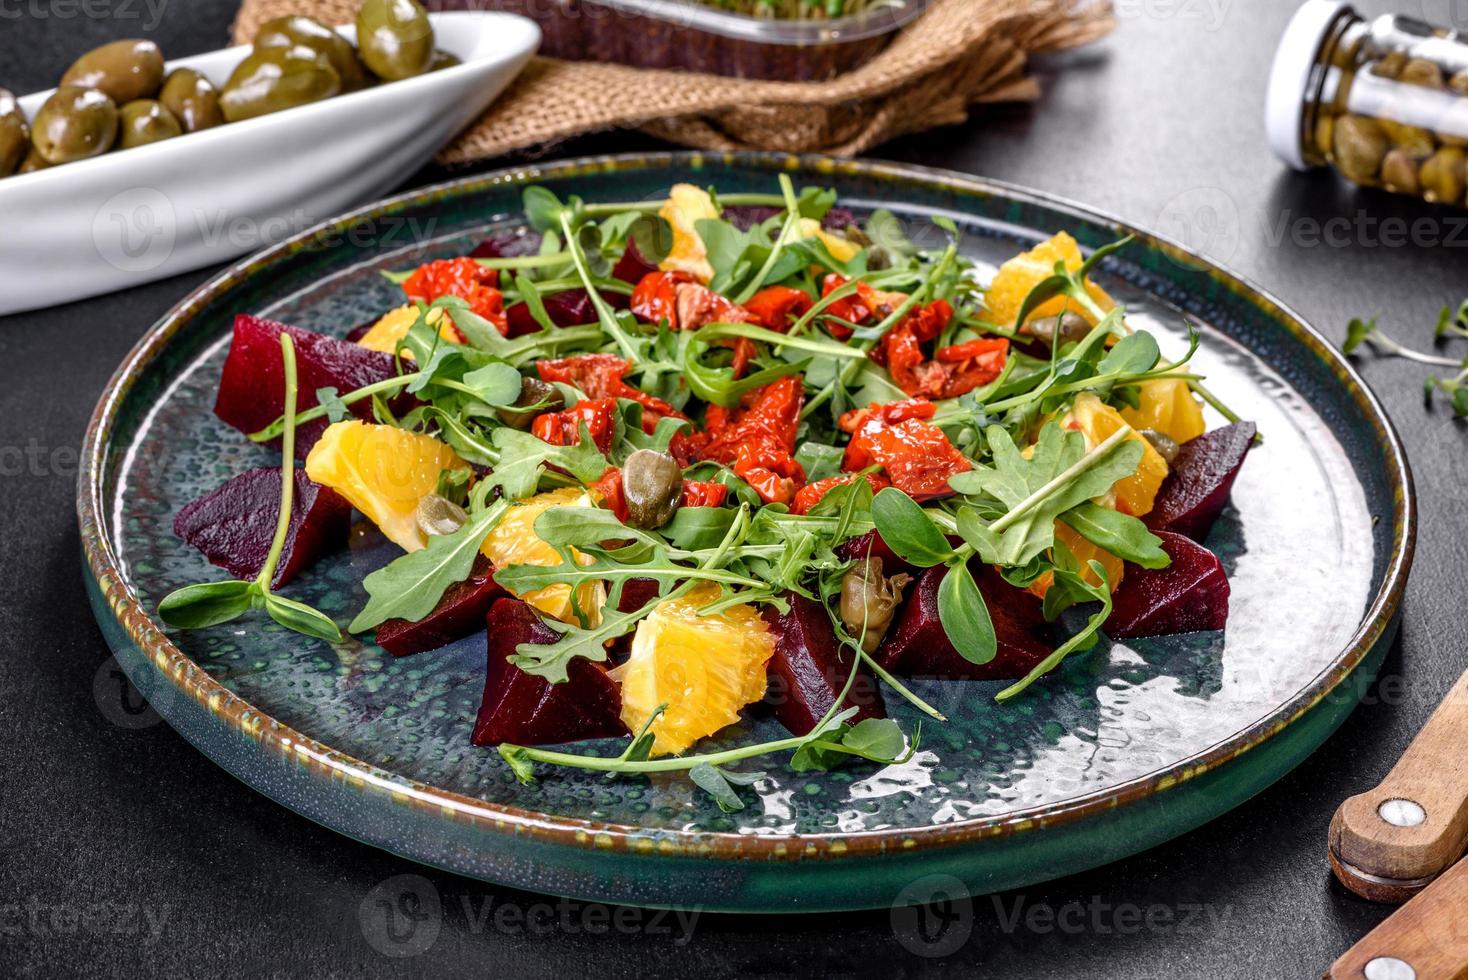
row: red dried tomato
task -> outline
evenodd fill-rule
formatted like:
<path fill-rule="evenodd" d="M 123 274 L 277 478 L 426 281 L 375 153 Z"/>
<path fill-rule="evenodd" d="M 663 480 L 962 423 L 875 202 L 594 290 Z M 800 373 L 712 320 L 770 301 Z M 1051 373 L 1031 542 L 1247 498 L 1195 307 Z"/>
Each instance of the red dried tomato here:
<path fill-rule="evenodd" d="M 503 304 L 503 295 L 497 287 L 498 271 L 481 266 L 471 258 L 436 260 L 418 267 L 403 284 L 403 290 L 410 299 L 430 303 L 444 296 L 454 296 L 467 301 L 472 312 L 494 324 L 502 335 L 507 333 L 508 323 Z"/>
<path fill-rule="evenodd" d="M 665 401 L 638 389 L 622 380 L 630 368 L 629 362 L 613 354 L 597 353 L 536 362 L 537 371 L 541 379 L 548 382 L 562 382 L 576 387 L 591 399 L 625 399 L 640 403 L 647 409 L 643 417 L 643 426 L 649 432 L 654 430 L 660 417 L 687 418 L 682 413 Z"/>
<path fill-rule="evenodd" d="M 890 315 L 905 298 L 905 294 L 879 293 L 864 281 L 858 281 L 855 292 L 834 301 L 823 309 L 823 314 L 852 323 L 861 324 Z M 822 281 L 822 298 L 826 297 L 836 290 L 852 281 L 838 273 L 827 274 Z M 826 329 L 832 336 L 843 340 L 851 337 L 852 329 L 842 324 L 826 321 Z"/>
<path fill-rule="evenodd" d="M 839 475 L 826 478 L 806 485 L 797 492 L 791 507 L 791 512 L 798 515 L 807 514 L 829 492 L 837 487 L 849 484 L 855 477 L 851 475 Z M 866 473 L 865 476 L 871 486 L 874 493 L 892 484 L 885 475 L 878 473 Z"/>
<path fill-rule="evenodd" d="M 583 401 L 564 411 L 541 414 L 534 419 L 531 430 L 534 435 L 551 444 L 562 446 L 577 445 L 580 440 L 580 425 L 585 423 L 598 449 L 603 453 L 610 452 L 617 403 L 612 398 Z"/>
<path fill-rule="evenodd" d="M 815 303 L 804 290 L 783 286 L 771 286 L 759 291 L 744 304 L 744 308 L 752 315 L 759 324 L 771 330 L 782 332 L 788 330 L 795 320 L 804 315 Z"/>
<path fill-rule="evenodd" d="M 727 464 L 767 502 L 789 503 L 804 480 L 804 472 L 793 456 L 803 394 L 801 378 L 792 375 L 783 377 L 763 387 L 747 393 L 736 411 L 710 405 L 706 418 L 710 439 L 701 456 Z"/>
<path fill-rule="evenodd" d="M 886 366 L 894 382 L 909 395 L 939 400 L 957 397 L 992 381 L 1002 372 L 1008 353 L 1008 341 L 1004 338 L 982 338 L 941 349 L 932 361 L 927 358 L 921 345 L 938 337 L 951 321 L 954 311 L 946 301 L 938 300 L 915 311 L 887 333 L 873 353 L 873 359 Z"/>
<path fill-rule="evenodd" d="M 913 401 L 873 407 L 848 414 L 841 419 L 842 428 L 853 432 L 843 460 L 843 469 L 851 473 L 880 464 L 894 486 L 920 501 L 934 499 L 952 494 L 947 478 L 972 468 L 972 463 L 955 448 L 940 429 L 920 419 L 932 416 L 932 405 L 926 402 L 926 415 L 916 414 Z"/>
<path fill-rule="evenodd" d="M 680 271 L 653 272 L 638 282 L 633 293 L 630 308 L 634 314 L 643 321 L 656 324 L 666 320 L 672 330 L 695 330 L 711 322 L 730 323 L 753 322 L 754 318 L 749 312 L 699 282 L 690 274 Z"/>
<path fill-rule="evenodd" d="M 604 504 L 612 511 L 619 521 L 626 523 L 630 515 L 625 501 L 621 470 L 615 467 L 609 467 L 600 479 L 588 485 L 590 489 L 600 495 Z"/>
<path fill-rule="evenodd" d="M 684 481 L 680 505 L 684 507 L 722 507 L 726 500 L 730 488 L 724 484 L 713 482 L 695 481 Z"/>

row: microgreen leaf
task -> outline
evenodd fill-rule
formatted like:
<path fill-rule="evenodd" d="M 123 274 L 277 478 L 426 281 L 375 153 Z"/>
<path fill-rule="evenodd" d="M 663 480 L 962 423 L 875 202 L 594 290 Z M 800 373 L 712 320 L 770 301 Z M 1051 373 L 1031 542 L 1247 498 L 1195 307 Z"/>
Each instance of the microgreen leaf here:
<path fill-rule="evenodd" d="M 723 812 L 734 812 L 744 809 L 745 804 L 731 784 L 748 785 L 764 777 L 766 773 L 731 773 L 707 763 L 700 763 L 689 770 L 688 774 L 691 781 L 698 787 L 712 797 Z"/>
<path fill-rule="evenodd" d="M 1353 318 L 1348 325 L 1347 336 L 1342 346 L 1342 352 L 1349 354 L 1358 350 L 1371 334 L 1376 331 L 1378 319 L 1374 317 L 1368 320 Z"/>
<path fill-rule="evenodd" d="M 272 593 L 267 593 L 264 598 L 266 612 L 277 623 L 296 632 L 332 643 L 342 642 L 342 632 L 331 619 L 309 605 Z"/>
<path fill-rule="evenodd" d="M 318 406 L 324 411 L 328 420 L 333 423 L 342 421 L 350 417 L 350 411 L 346 403 L 341 399 L 337 388 L 329 386 L 316 389 L 315 393 Z"/>
<path fill-rule="evenodd" d="M 544 187 L 536 185 L 525 188 L 522 197 L 523 210 L 529 223 L 538 231 L 544 232 L 557 228 L 566 207 L 555 194 Z"/>
<path fill-rule="evenodd" d="M 220 624 L 237 618 L 251 609 L 256 592 L 252 582 L 228 580 L 186 586 L 171 593 L 159 603 L 158 612 L 165 623 L 177 629 L 196 629 Z"/>
<path fill-rule="evenodd" d="M 906 748 L 907 740 L 898 724 L 890 719 L 867 718 L 859 722 L 841 737 L 842 746 L 865 757 L 887 760 L 897 760 Z"/>
<path fill-rule="evenodd" d="M 965 660 L 978 665 L 989 663 L 997 654 L 997 638 L 985 600 L 965 562 L 961 561 L 948 568 L 940 585 L 937 598 L 939 617 L 945 633 L 954 647 Z"/>
<path fill-rule="evenodd" d="M 506 406 L 514 404 L 520 395 L 522 379 L 519 371 L 510 365 L 503 363 L 492 363 L 483 367 L 464 373 L 462 383 L 473 388 L 478 398 L 491 406 Z"/>
<path fill-rule="evenodd" d="M 943 534 L 924 510 L 909 495 L 889 486 L 876 494 L 872 506 L 873 519 L 882 538 L 893 551 L 909 563 L 921 567 L 929 567 L 943 563 L 953 556 L 953 551 Z"/>

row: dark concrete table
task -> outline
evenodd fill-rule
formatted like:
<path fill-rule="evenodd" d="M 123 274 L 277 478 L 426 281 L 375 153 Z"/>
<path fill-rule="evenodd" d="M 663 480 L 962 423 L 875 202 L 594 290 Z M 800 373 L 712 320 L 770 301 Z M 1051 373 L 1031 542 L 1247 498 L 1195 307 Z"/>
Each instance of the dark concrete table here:
<path fill-rule="evenodd" d="M 95 397 L 134 339 L 207 271 L 107 297 L 0 321 L 7 381 L 0 418 L 0 638 L 0 732 L 0 975 L 283 974 L 512 976 L 940 973 L 1046 977 L 1314 976 L 1386 914 L 1334 886 L 1324 863 L 1325 828 L 1337 802 L 1381 778 L 1464 666 L 1468 628 L 1463 569 L 1468 557 L 1468 432 L 1441 410 L 1423 409 L 1420 368 L 1396 360 L 1363 365 L 1408 443 L 1422 506 L 1422 535 L 1399 643 L 1384 666 L 1389 678 L 1309 762 L 1256 799 L 1195 833 L 1127 861 L 1015 893 L 977 899 L 945 943 L 925 948 L 905 918 L 884 912 L 789 918 L 700 916 L 694 922 L 544 899 L 421 868 L 321 829 L 237 783 L 162 724 L 126 712 L 82 591 L 73 505 L 76 450 Z M 1105 45 L 1044 67 L 1045 99 L 881 148 L 876 155 L 981 174 L 1047 190 L 1179 236 L 1270 289 L 1337 338 L 1351 316 L 1380 314 L 1394 335 L 1426 346 L 1440 305 L 1468 295 L 1468 215 L 1349 189 L 1327 176 L 1288 176 L 1265 149 L 1259 110 L 1272 46 L 1294 4 L 1267 0 L 1120 0 L 1122 29 Z M 222 45 L 233 10 L 231 1 L 0 0 L 0 83 L 22 92 L 46 87 L 76 54 L 108 38 L 146 34 L 176 56 Z M 422 875 L 413 894 L 440 900 L 433 944 L 401 963 L 381 956 L 358 911 L 403 896 L 399 875 Z M 647 148 L 648 138 L 608 134 L 564 147 L 564 154 Z M 1454 4 L 1428 0 L 1400 5 L 1446 18 Z"/>

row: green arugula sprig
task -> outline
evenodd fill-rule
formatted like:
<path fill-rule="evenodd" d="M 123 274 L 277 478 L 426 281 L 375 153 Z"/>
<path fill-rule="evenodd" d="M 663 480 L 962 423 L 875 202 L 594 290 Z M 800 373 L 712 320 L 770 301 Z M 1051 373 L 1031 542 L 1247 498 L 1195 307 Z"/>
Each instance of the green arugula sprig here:
<path fill-rule="evenodd" d="M 230 622 L 251 610 L 263 608 L 271 619 L 287 629 L 331 643 L 342 642 L 341 631 L 331 619 L 309 605 L 274 593 L 271 587 L 284 547 L 290 524 L 294 495 L 295 406 L 298 392 L 297 370 L 293 341 L 288 333 L 282 332 L 280 338 L 285 385 L 280 498 L 277 522 L 271 545 L 259 574 L 252 581 L 228 580 L 186 586 L 171 593 L 159 603 L 158 612 L 165 623 L 177 629 L 196 629 Z"/>

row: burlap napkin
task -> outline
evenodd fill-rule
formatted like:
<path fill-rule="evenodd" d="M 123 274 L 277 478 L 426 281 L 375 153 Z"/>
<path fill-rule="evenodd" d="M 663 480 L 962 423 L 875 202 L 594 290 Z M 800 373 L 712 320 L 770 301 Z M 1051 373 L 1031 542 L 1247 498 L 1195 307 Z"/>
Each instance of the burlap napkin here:
<path fill-rule="evenodd" d="M 853 155 L 899 135 L 964 121 L 969 107 L 978 103 L 1035 99 L 1039 89 L 1024 71 L 1028 55 L 1077 46 L 1103 37 L 1114 25 L 1108 0 L 933 0 L 931 8 L 868 64 L 827 82 L 793 83 L 733 79 L 712 75 L 639 69 L 618 65 L 537 58 L 497 102 L 438 156 L 442 164 L 466 163 L 519 150 L 542 151 L 571 136 L 615 128 L 635 128 L 683 145 L 715 150 L 756 149 Z M 244 0 L 233 30 L 237 43 L 249 41 L 264 20 L 290 13 L 307 14 L 329 24 L 352 23 L 360 0 Z"/>

